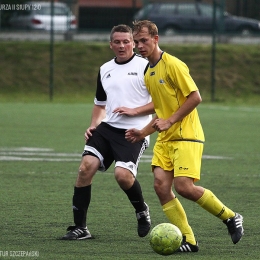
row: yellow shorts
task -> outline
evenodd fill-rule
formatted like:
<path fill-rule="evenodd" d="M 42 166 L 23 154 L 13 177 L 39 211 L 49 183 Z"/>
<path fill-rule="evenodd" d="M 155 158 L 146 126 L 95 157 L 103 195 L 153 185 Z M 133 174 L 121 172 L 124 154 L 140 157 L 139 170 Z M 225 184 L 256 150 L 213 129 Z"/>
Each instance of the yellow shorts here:
<path fill-rule="evenodd" d="M 174 171 L 174 177 L 183 176 L 193 178 L 195 181 L 200 179 L 201 162 L 204 144 L 199 142 L 187 141 L 169 141 L 167 142 L 156 142 L 153 151 L 154 154 L 152 160 L 151 164 L 153 169 L 157 165 L 158 166 L 167 171 Z"/>

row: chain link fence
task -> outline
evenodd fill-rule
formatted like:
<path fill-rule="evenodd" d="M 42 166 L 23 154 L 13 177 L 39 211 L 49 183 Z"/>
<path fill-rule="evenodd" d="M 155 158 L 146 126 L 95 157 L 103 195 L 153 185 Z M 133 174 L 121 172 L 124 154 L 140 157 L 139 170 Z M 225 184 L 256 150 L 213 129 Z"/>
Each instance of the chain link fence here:
<path fill-rule="evenodd" d="M 139 15 L 147 15 L 145 19 L 157 20 L 159 16 L 158 26 L 169 13 L 171 18 L 181 14 L 184 16 L 176 20 L 183 25 L 188 17 L 192 15 L 188 24 L 194 28 L 183 29 L 175 22 L 168 23 L 160 28 L 160 43 L 172 46 L 191 46 L 194 53 L 190 55 L 197 58 L 196 62 L 189 57 L 180 52 L 180 58 L 187 62 L 197 82 L 209 91 L 210 95 L 208 99 L 214 101 L 221 99 L 218 89 L 225 84 L 229 86 L 230 93 L 234 90 L 237 95 L 243 95 L 237 91 L 236 83 L 242 84 L 243 80 L 241 73 L 228 68 L 220 71 L 219 59 L 224 65 L 225 46 L 232 51 L 231 57 L 242 55 L 238 45 L 244 50 L 248 50 L 251 56 L 244 54 L 243 59 L 254 68 L 259 67 L 260 53 L 260 35 L 257 31 L 257 21 L 260 17 L 260 0 L 197 0 L 185 1 L 186 4 L 176 4 L 181 1 L 170 0 L 160 1 L 141 0 L 103 1 L 66 0 L 62 1 L 49 1 L 48 8 L 45 8 L 45 1 L 29 2 L 22 0 L 0 0 L 0 14 L 1 18 L 0 33 L 1 51 L 0 78 L 1 86 L 0 97 L 9 92 L 14 96 L 24 93 L 35 93 L 39 96 L 43 94 L 51 100 L 65 94 L 69 96 L 73 93 L 93 96 L 96 76 L 100 65 L 113 56 L 108 47 L 109 35 L 112 26 L 122 23 L 130 24 Z M 258 74 L 252 72 L 252 76 L 245 80 L 249 91 L 258 95 L 260 91 L 260 79 Z M 237 30 L 230 31 L 226 19 L 234 20 L 236 16 L 243 17 L 242 21 L 250 21 L 255 27 L 241 25 Z M 205 22 L 200 25 L 196 16 L 202 17 Z M 107 46 L 103 48 L 96 47 L 97 43 L 103 43 Z M 222 55 L 218 50 L 218 44 L 222 49 Z M 199 9 L 202 3 L 204 9 Z M 205 30 L 200 30 L 203 24 Z M 238 78 L 232 80 L 232 75 Z M 195 75 L 202 72 L 204 75 Z M 14 19 L 18 21 L 15 26 Z M 234 61 L 240 60 L 234 57 Z M 207 69 L 203 68 L 207 63 Z M 221 96 L 225 96 L 224 90 Z M 146 9 L 147 13 L 141 11 Z M 115 7 L 114 2 L 118 2 Z M 30 52 L 30 47 L 34 53 Z M 103 5 L 98 4 L 101 1 Z M 199 63 L 201 67 L 197 67 Z"/>
<path fill-rule="evenodd" d="M 167 42 L 175 41 L 194 42 L 199 42 L 211 41 L 210 37 L 214 34 L 214 30 L 221 36 L 217 38 L 218 41 L 235 43 L 252 44 L 258 43 L 258 37 L 260 37 L 260 0 L 188 0 L 184 2 L 175 0 L 124 0 L 112 1 L 90 0 L 64 0 L 60 1 L 52 0 L 45 1 L 41 0 L 30 2 L 27 0 L 0 0 L 0 40 L 49 40 L 51 25 L 51 7 L 50 3 L 53 3 L 53 21 L 55 40 L 60 41 L 64 40 L 87 41 L 107 41 L 109 33 L 112 27 L 117 24 L 123 23 L 131 25 L 133 20 L 138 19 L 148 19 L 153 21 L 158 25 L 160 36 L 178 36 L 176 37 L 164 37 L 163 40 Z"/>

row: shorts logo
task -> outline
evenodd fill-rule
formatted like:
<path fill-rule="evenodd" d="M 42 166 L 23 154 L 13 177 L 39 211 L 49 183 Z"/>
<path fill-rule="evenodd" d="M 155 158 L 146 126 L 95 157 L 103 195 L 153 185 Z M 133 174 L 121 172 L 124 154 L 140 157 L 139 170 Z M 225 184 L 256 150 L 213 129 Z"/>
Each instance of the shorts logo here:
<path fill-rule="evenodd" d="M 190 168 L 184 167 L 179 167 L 179 170 L 188 170 Z"/>

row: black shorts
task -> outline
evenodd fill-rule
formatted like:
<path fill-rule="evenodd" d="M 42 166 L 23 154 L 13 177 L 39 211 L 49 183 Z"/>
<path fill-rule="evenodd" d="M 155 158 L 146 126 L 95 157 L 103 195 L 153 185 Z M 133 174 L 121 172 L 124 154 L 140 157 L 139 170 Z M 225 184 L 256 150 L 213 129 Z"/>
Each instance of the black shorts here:
<path fill-rule="evenodd" d="M 146 139 L 135 143 L 128 142 L 125 138 L 125 133 L 126 129 L 115 128 L 111 126 L 106 123 L 102 122 L 96 129 L 92 134 L 92 135 L 87 142 L 84 149 L 83 156 L 88 155 L 93 155 L 99 158 L 101 163 L 99 170 L 104 171 L 110 167 L 113 162 L 115 162 L 115 167 L 119 166 L 128 169 L 136 176 L 138 164 L 141 157 L 143 153 L 148 146 L 148 143 Z"/>

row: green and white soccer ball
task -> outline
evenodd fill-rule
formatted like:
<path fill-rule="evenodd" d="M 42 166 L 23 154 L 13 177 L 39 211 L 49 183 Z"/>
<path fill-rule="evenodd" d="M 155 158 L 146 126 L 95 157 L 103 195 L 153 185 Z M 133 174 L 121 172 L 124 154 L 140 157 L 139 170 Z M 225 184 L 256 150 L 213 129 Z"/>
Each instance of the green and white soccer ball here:
<path fill-rule="evenodd" d="M 157 253 L 161 255 L 168 255 L 172 254 L 181 246 L 182 238 L 182 234 L 178 227 L 170 223 L 161 223 L 154 227 L 150 233 L 150 244 L 153 250 Z"/>

